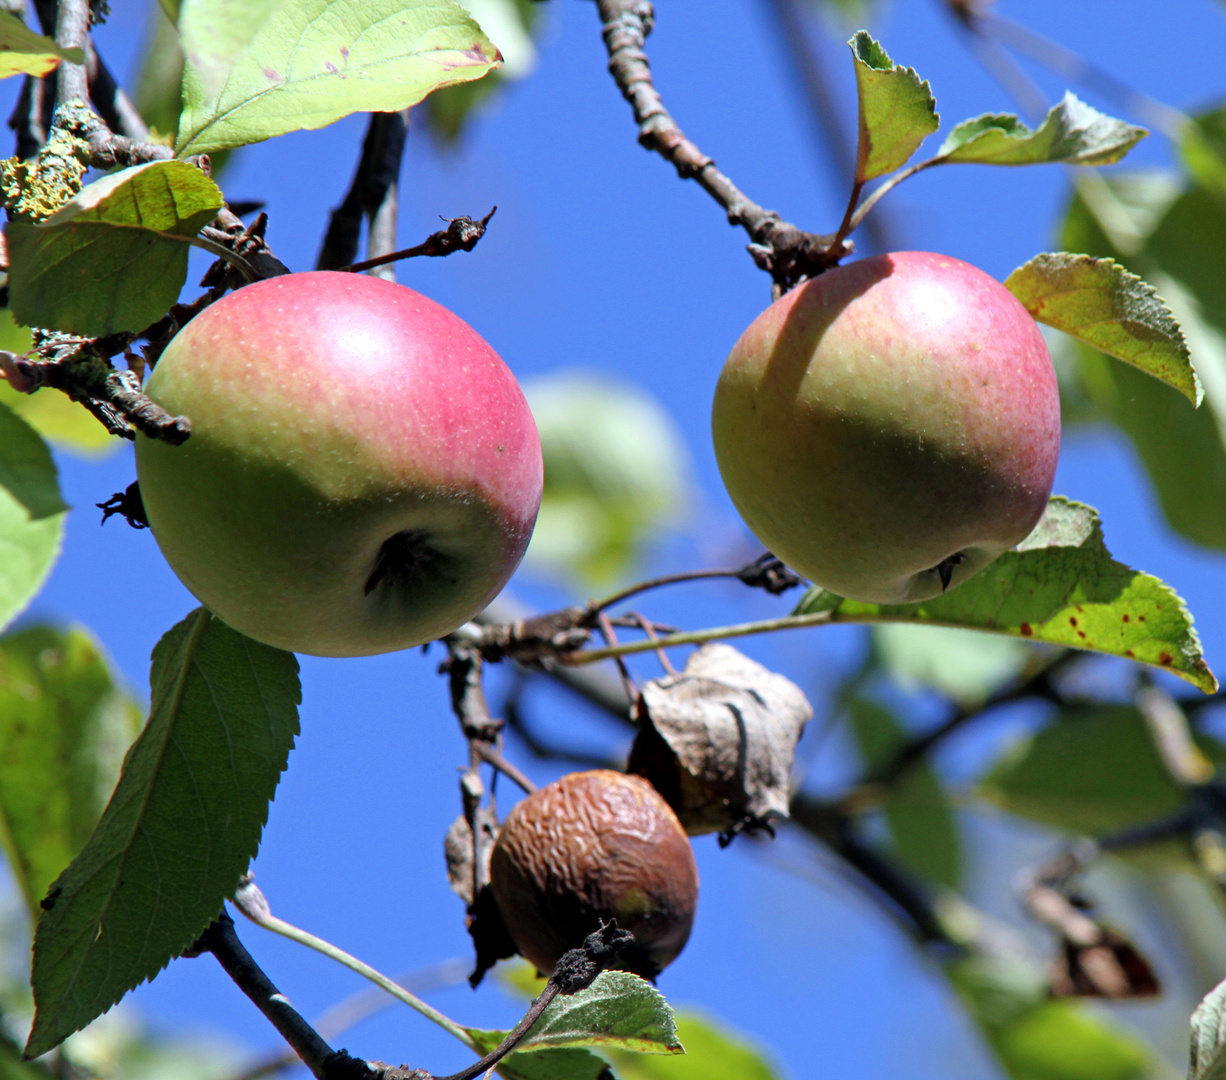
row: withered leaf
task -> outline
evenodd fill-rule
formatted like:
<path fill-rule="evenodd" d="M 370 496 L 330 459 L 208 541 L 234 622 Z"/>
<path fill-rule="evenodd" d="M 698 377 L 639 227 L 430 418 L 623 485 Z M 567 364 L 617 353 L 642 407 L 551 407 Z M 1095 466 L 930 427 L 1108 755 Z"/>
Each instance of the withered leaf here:
<path fill-rule="evenodd" d="M 635 709 L 641 729 L 630 754 L 629 771 L 646 777 L 674 809 L 690 836 L 721 830 L 726 835 L 788 815 L 790 773 L 798 740 L 813 711 L 803 692 L 796 685 L 724 644 L 709 644 L 692 654 L 682 674 L 645 683 Z"/>
<path fill-rule="evenodd" d="M 464 815 L 459 815 L 449 828 L 444 843 L 448 881 L 453 891 L 468 905 L 473 904 L 474 850 L 472 831 Z M 489 881 L 489 866 L 492 849 L 498 833 L 498 824 L 495 815 L 488 808 L 482 807 L 476 811 L 476 826 L 484 831 L 482 883 Z"/>

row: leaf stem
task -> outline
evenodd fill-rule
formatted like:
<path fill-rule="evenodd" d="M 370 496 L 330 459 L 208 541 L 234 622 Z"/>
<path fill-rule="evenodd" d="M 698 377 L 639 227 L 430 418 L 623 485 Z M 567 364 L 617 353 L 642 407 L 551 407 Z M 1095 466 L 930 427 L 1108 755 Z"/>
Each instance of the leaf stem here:
<path fill-rule="evenodd" d="M 273 915 L 265 897 L 249 875 L 244 879 L 234 897 L 235 904 L 243 915 L 259 926 L 313 949 L 364 977 L 445 1030 L 471 1049 L 480 1050 L 476 1041 L 465 1028 L 430 1006 L 385 975 L 334 945 Z"/>

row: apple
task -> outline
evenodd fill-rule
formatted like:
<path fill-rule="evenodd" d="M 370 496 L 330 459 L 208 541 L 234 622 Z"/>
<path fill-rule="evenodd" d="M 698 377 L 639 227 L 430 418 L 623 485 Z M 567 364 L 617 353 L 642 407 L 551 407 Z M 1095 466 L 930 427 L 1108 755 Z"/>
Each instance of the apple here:
<path fill-rule="evenodd" d="M 635 936 L 634 945 L 619 957 L 617 966 L 652 979 L 680 953 L 689 937 L 697 905 L 698 873 L 690 842 L 674 811 L 646 780 L 607 769 L 570 774 L 528 796 L 511 810 L 498 835 L 490 857 L 490 886 L 504 923 L 519 952 L 544 973 L 551 973 L 559 958 L 610 919 Z"/>
<path fill-rule="evenodd" d="M 1031 316 L 1005 287 L 977 268 L 950 257 L 920 252 L 901 252 L 868 258 L 836 268 L 788 292 L 757 318 L 735 344 L 717 382 L 712 421 L 715 454 L 728 494 L 751 530 L 776 556 L 815 583 L 851 600 L 890 604 L 923 601 L 965 581 L 1029 534 L 1046 507 L 1054 477 L 1061 437 L 1056 376 L 1045 344 Z"/>
<path fill-rule="evenodd" d="M 265 644 L 320 656 L 358 656 L 409 648 L 449 633 L 488 605 L 517 567 L 530 539 L 542 492 L 542 451 L 531 412 L 513 375 L 491 347 L 459 317 L 413 290 L 374 277 L 344 272 L 310 272 L 271 278 L 241 288 L 196 315 L 171 341 L 146 384 L 147 395 L 171 413 L 189 416 L 193 433 L 181 447 L 137 436 L 136 459 L 140 490 L 153 534 L 172 569 L 203 604 L 232 627 Z"/>

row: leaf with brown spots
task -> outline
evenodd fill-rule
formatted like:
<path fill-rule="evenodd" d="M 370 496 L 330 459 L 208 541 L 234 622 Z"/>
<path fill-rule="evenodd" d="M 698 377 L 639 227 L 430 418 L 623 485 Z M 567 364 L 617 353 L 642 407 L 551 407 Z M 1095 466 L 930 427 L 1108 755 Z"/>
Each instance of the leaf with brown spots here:
<path fill-rule="evenodd" d="M 968 581 L 933 599 L 919 604 L 886 606 L 848 600 L 818 588 L 811 589 L 799 603 L 795 615 L 825 614 L 830 622 L 903 622 L 949 626 L 1021 636 L 1051 644 L 1121 656 L 1171 671 L 1208 693 L 1217 689 L 1217 680 L 1206 664 L 1192 618 L 1179 595 L 1161 581 L 1112 559 L 1104 543 L 1097 513 L 1091 507 L 1055 496 L 1031 536 Z"/>
<path fill-rule="evenodd" d="M 1180 391 L 1197 407 L 1204 393 L 1192 363 L 1183 333 L 1169 307 L 1152 286 L 1111 259 L 1065 253 L 1042 253 L 1012 273 L 1004 282 L 1036 321 L 1052 326 L 1114 358 L 1130 364 Z"/>

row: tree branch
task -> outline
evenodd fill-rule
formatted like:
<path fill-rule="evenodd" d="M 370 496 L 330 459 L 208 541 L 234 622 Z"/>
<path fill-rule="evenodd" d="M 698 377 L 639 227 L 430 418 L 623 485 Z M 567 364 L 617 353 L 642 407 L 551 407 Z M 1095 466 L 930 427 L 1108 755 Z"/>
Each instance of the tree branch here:
<path fill-rule="evenodd" d="M 631 104 L 639 131 L 639 143 L 669 160 L 682 178 L 694 179 L 725 211 L 730 224 L 744 228 L 752 241 L 748 248 L 757 265 L 770 274 L 778 295 L 804 280 L 830 269 L 852 249 L 849 243 L 832 247 L 832 237 L 804 232 L 748 198 L 681 130 L 668 112 L 654 86 L 644 45 L 653 25 L 653 5 L 645 0 L 596 0 L 611 73 L 626 100 Z"/>
<path fill-rule="evenodd" d="M 88 43 L 90 20 L 90 8 L 88 0 L 58 0 L 55 25 L 55 42 L 60 49 L 78 48 L 85 52 Z M 57 107 L 74 102 L 87 105 L 89 101 L 89 87 L 86 66 L 62 60 L 57 69 Z"/>
<path fill-rule="evenodd" d="M 349 272 L 362 272 L 394 262 L 413 257 L 443 257 L 460 250 L 471 251 L 485 234 L 488 223 L 497 209 L 496 205 L 484 218 L 476 221 L 466 216 L 448 220 L 447 228 L 435 232 L 419 245 L 381 255 L 340 268 Z"/>

